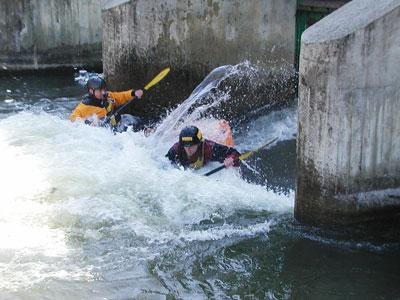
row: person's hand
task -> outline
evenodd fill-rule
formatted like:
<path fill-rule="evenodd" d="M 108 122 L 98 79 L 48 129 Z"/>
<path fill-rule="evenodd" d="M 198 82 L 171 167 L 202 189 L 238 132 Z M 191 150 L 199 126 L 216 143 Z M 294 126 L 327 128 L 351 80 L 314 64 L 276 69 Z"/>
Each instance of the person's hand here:
<path fill-rule="evenodd" d="M 114 115 L 110 117 L 110 121 L 109 121 L 111 125 L 112 126 L 116 126 L 117 125 L 117 121 Z"/>
<path fill-rule="evenodd" d="M 106 108 L 107 113 L 111 113 L 113 110 L 115 106 L 115 100 L 111 98 L 108 98 L 107 101 L 108 104 L 107 105 L 105 108 Z"/>
<path fill-rule="evenodd" d="M 227 157 L 224 161 L 224 166 L 227 168 L 234 166 L 234 158 L 232 157 Z"/>
<path fill-rule="evenodd" d="M 142 97 L 143 93 L 144 92 L 140 89 L 135 91 L 135 96 L 140 99 Z"/>

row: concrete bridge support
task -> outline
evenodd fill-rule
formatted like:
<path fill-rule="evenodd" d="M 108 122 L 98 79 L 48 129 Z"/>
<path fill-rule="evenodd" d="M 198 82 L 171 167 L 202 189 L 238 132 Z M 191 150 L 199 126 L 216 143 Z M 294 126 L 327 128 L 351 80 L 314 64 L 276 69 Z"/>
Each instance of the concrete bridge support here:
<path fill-rule="evenodd" d="M 299 124 L 297 142 L 297 163 L 298 169 L 295 208 L 295 216 L 299 221 L 315 225 L 343 225 L 399 216 L 400 206 L 400 0 L 354 0 L 331 14 L 304 32 L 301 44 L 299 84 Z"/>
<path fill-rule="evenodd" d="M 155 96 L 151 90 L 146 101 L 139 102 L 134 111 L 144 111 L 147 116 L 152 112 L 155 116 L 160 114 L 157 107 L 169 107 L 184 100 L 201 80 L 214 68 L 227 64 L 234 65 L 247 60 L 262 67 L 271 65 L 278 69 L 284 66 L 292 65 L 294 60 L 294 45 L 296 0 L 253 0 L 249 1 L 231 0 L 198 0 L 194 1 L 172 0 L 138 0 L 132 1 L 110 0 L 105 2 L 102 15 L 103 23 L 103 54 L 104 72 L 111 89 L 117 90 L 141 86 L 164 67 L 171 66 L 172 71 L 164 82 L 155 88 Z M 263 95 L 267 94 L 266 88 Z M 294 90 L 292 84 L 290 89 Z"/>
<path fill-rule="evenodd" d="M 0 5 L 0 71 L 7 70 L 33 70 L 77 66 L 87 66 L 101 68 L 102 33 L 101 18 L 101 0 L 1 0 Z"/>

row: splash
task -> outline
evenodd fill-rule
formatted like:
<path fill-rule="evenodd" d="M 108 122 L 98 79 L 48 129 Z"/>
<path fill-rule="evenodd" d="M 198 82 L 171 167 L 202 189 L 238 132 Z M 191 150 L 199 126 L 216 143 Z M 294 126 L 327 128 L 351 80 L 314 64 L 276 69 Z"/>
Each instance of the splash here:
<path fill-rule="evenodd" d="M 214 97 L 212 103 L 202 103 L 202 100 L 218 87 L 221 82 L 238 71 L 232 66 L 221 66 L 221 67 L 214 69 L 196 88 L 189 97 L 166 117 L 157 128 L 155 135 L 161 142 L 166 142 L 175 139 L 181 129 L 186 126 L 199 124 L 199 120 L 201 120 L 204 112 L 212 106 L 216 106 L 230 97 L 227 94 L 221 97 Z M 217 121 L 216 119 L 209 117 L 207 119 L 208 123 L 214 123 L 210 127 L 212 128 Z M 207 136 L 207 127 L 203 131 Z M 203 126 L 206 122 L 202 122 Z"/>
<path fill-rule="evenodd" d="M 218 122 L 223 119 L 229 122 L 236 132 L 243 130 L 248 123 L 266 115 L 266 111 L 274 111 L 275 107 L 289 104 L 288 100 L 294 100 L 291 85 L 295 74 L 287 71 L 272 69 L 268 70 L 255 66 L 247 61 L 234 66 L 228 65 L 219 67 L 213 70 L 195 89 L 187 99 L 164 118 L 157 127 L 155 135 L 159 147 L 175 138 L 182 128 L 189 125 L 195 125 L 202 129 L 204 136 L 214 138 Z M 289 129 L 293 131 L 293 126 Z M 261 143 L 266 141 L 267 137 Z"/>
<path fill-rule="evenodd" d="M 137 249 L 140 257 L 146 261 L 158 254 L 167 245 L 228 238 L 229 236 L 243 238 L 269 229 L 268 223 L 262 221 L 239 226 L 232 224 L 200 229 L 198 223 L 216 218 L 223 220 L 235 215 L 239 211 L 267 211 L 271 213 L 282 213 L 292 210 L 294 197 L 276 194 L 260 186 L 245 182 L 233 171 L 228 171 L 213 178 L 202 177 L 189 171 L 185 172 L 172 168 L 160 149 L 153 144 L 153 139 L 146 138 L 141 132 L 128 132 L 116 135 L 106 129 L 89 127 L 78 123 L 72 123 L 47 113 L 22 112 L 0 121 L 0 146 L 2 153 L 1 161 L 3 168 L 0 180 L 3 193 L 0 218 L 0 259 L 10 258 L 6 264 L 0 264 L 1 288 L 16 289 L 27 288 L 49 278 L 90 281 L 100 270 L 93 272 L 91 264 L 106 264 L 109 259 L 115 260 L 118 255 L 128 255 L 116 249 L 110 257 L 99 256 L 97 263 L 90 261 L 82 266 L 72 262 L 82 255 L 85 245 L 102 245 L 110 234 L 121 246 L 129 236 L 130 250 Z M 18 274 L 26 273 L 17 280 L 8 271 L 13 270 Z M 29 256 L 31 263 L 20 263 Z"/>
<path fill-rule="evenodd" d="M 201 127 L 206 138 L 216 139 L 215 129 L 221 118 L 210 111 L 231 100 L 230 91 L 220 89 L 225 81 L 241 74 L 243 66 L 224 66 L 213 71 L 193 92 L 188 99 L 161 121 L 154 135 L 146 138 L 142 132 L 127 132 L 115 135 L 107 129 L 90 127 L 80 123 L 72 123 L 66 120 L 67 115 L 76 102 L 74 98 L 56 98 L 54 102 L 44 97 L 28 103 L 17 101 L 3 105 L 20 105 L 17 110 L 0 119 L 0 142 L 2 171 L 0 177 L 2 193 L 0 219 L 0 290 L 18 293 L 23 290 L 36 291 L 37 298 L 51 297 L 59 282 L 78 284 L 83 291 L 91 291 L 96 281 L 118 282 L 119 278 L 129 278 L 128 282 L 150 287 L 151 291 L 163 291 L 162 285 L 149 275 L 146 264 L 177 247 L 183 247 L 196 256 L 196 243 L 212 242 L 221 245 L 255 236 L 267 236 L 277 216 L 290 212 L 293 207 L 293 193 L 284 195 L 267 190 L 264 186 L 245 181 L 235 170 L 227 170 L 209 178 L 195 172 L 175 170 L 164 156 L 170 146 L 176 141 L 179 130 L 185 125 L 194 124 Z M 257 121 L 246 131 L 250 137 L 260 130 Z M 245 148 L 246 137 L 237 135 L 241 147 Z M 70 298 L 69 294 L 58 292 L 57 298 Z M 271 126 L 281 117 L 272 115 Z M 49 294 L 43 293 L 43 285 L 49 289 Z M 100 296 L 107 295 L 107 290 L 101 289 Z M 258 218 L 246 217 L 254 214 L 263 216 Z M 80 294 L 88 299 L 94 295 Z M 281 116 L 282 121 L 288 114 L 284 112 Z M 277 134 L 276 130 L 267 135 Z"/>

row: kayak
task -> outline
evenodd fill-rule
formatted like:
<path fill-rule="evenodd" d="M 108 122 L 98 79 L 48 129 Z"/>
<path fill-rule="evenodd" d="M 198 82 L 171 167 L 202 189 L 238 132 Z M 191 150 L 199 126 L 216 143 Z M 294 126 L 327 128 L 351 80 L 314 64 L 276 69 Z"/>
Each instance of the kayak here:
<path fill-rule="evenodd" d="M 219 143 L 230 147 L 235 147 L 231 128 L 228 121 L 221 119 L 218 123 L 217 133 L 219 137 L 217 141 L 215 141 Z"/>
<path fill-rule="evenodd" d="M 114 132 L 122 133 L 128 130 L 128 128 L 132 128 L 133 131 L 138 131 L 143 128 L 141 118 L 128 114 L 122 114 L 120 120 L 114 128 L 113 127 Z"/>
<path fill-rule="evenodd" d="M 219 120 L 211 119 L 206 119 L 208 120 L 203 120 L 196 122 L 193 125 L 197 126 L 202 132 L 204 137 L 208 139 L 229 147 L 235 147 L 232 131 L 228 121 L 223 119 Z"/>

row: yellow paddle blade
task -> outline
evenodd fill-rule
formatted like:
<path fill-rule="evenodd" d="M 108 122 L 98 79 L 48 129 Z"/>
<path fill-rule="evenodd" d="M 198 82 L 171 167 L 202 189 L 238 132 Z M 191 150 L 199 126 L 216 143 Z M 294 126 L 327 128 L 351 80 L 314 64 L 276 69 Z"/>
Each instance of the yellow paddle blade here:
<path fill-rule="evenodd" d="M 166 68 L 162 71 L 150 82 L 143 88 L 146 90 L 147 90 L 156 84 L 160 81 L 169 73 L 170 69 L 169 67 L 167 68 Z"/>
<path fill-rule="evenodd" d="M 269 141 L 268 142 L 257 149 L 252 151 L 250 151 L 241 155 L 239 158 L 241 160 L 247 159 L 250 155 L 251 156 L 267 146 L 271 144 L 277 140 L 279 138 L 277 137 Z"/>
<path fill-rule="evenodd" d="M 243 154 L 239 157 L 240 160 L 244 160 L 248 158 L 250 156 L 257 152 L 257 150 L 252 150 L 254 151 L 250 151 Z"/>

